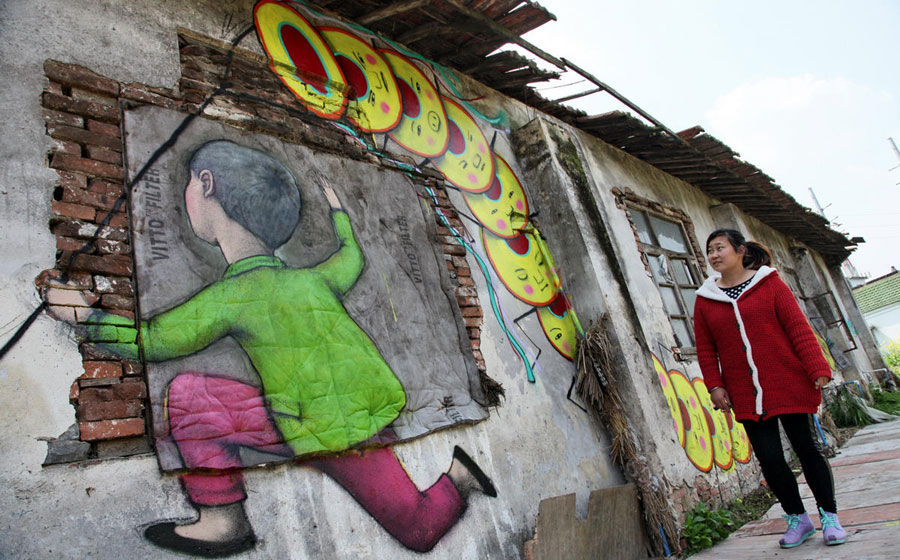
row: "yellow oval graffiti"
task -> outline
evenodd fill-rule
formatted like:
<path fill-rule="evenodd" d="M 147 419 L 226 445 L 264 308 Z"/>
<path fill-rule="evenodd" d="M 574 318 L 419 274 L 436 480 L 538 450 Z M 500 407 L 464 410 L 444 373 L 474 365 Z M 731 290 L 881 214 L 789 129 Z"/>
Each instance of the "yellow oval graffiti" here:
<path fill-rule="evenodd" d="M 681 372 L 671 369 L 668 373 L 679 402 L 679 406 L 685 419 L 685 452 L 689 460 L 699 469 L 704 472 L 711 470 L 713 463 L 713 450 L 709 428 L 702 407 L 691 383 Z"/>
<path fill-rule="evenodd" d="M 391 138 L 404 148 L 420 156 L 431 158 L 437 157 L 446 151 L 449 140 L 446 112 L 436 89 L 415 64 L 405 57 L 394 51 L 379 49 L 389 65 L 396 79 L 402 101 L 402 114 L 399 124 L 387 133 Z"/>
<path fill-rule="evenodd" d="M 733 446 L 733 453 L 735 461 L 746 464 L 750 461 L 751 451 L 751 446 L 745 429 L 742 424 L 735 419 L 733 411 L 731 411 L 727 417 L 731 430 Z"/>
<path fill-rule="evenodd" d="M 543 330 L 548 339 L 557 351 L 569 360 L 574 360 L 576 348 L 576 330 L 567 297 L 560 291 L 556 298 L 547 306 L 537 308 L 539 320 Z"/>
<path fill-rule="evenodd" d="M 495 175 L 490 187 L 487 191 L 478 194 L 462 191 L 464 200 L 476 219 L 486 228 L 499 237 L 509 238 L 517 236 L 528 224 L 529 207 L 523 187 L 507 162 L 498 155 L 494 154 Z"/>
<path fill-rule="evenodd" d="M 386 60 L 366 42 L 345 29 L 334 27 L 320 27 L 319 31 L 330 48 L 342 71 L 350 90 L 349 100 L 345 116 L 364 132 L 385 132 L 395 127 L 400 121 L 402 106 L 400 94 L 396 81 Z"/>
<path fill-rule="evenodd" d="M 528 304 L 536 306 L 544 306 L 552 302 L 558 292 L 558 286 L 555 282 L 556 275 L 552 268 L 552 263 L 548 263 L 533 234 L 524 232 L 511 239 L 500 238 L 483 228 L 482 233 L 483 244 L 493 267 L 503 283 L 514 296 Z"/>
<path fill-rule="evenodd" d="M 715 465 L 726 470 L 733 465 L 732 440 L 731 432 L 725 414 L 720 410 L 715 410 L 706 386 L 701 378 L 692 379 L 692 384 L 703 408 L 711 434 Z"/>
<path fill-rule="evenodd" d="M 674 427 L 679 441 L 679 445 L 683 448 L 685 444 L 685 426 L 676 395 L 670 379 L 668 373 L 661 362 L 655 355 L 651 354 L 652 360 L 673 420 Z"/>
<path fill-rule="evenodd" d="M 347 87 L 341 69 L 329 48 L 314 27 L 294 9 L 275 0 L 263 0 L 254 7 L 254 18 L 258 35 L 269 59 L 270 67 L 308 109 L 319 116 L 329 119 L 337 119 L 343 114 L 347 101 L 345 94 Z"/>
<path fill-rule="evenodd" d="M 490 189 L 494 176 L 494 160 L 487 140 L 475 121 L 464 108 L 455 101 L 445 96 L 441 96 L 447 115 L 449 139 L 447 150 L 434 160 L 434 164 L 447 180 L 465 191 L 479 193 Z"/>

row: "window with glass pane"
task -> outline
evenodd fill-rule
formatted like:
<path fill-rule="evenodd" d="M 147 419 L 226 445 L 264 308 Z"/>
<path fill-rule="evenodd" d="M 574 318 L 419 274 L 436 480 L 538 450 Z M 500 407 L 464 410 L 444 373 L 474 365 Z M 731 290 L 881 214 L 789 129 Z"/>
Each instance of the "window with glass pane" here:
<path fill-rule="evenodd" d="M 658 287 L 665 311 L 669 317 L 678 346 L 682 348 L 695 346 L 692 327 L 692 315 L 695 299 L 695 290 L 701 285 L 701 277 L 696 267 L 696 260 L 682 224 L 676 221 L 666 219 L 641 210 L 630 208 L 631 218 L 638 231 L 638 235 L 648 259 L 653 278 Z"/>

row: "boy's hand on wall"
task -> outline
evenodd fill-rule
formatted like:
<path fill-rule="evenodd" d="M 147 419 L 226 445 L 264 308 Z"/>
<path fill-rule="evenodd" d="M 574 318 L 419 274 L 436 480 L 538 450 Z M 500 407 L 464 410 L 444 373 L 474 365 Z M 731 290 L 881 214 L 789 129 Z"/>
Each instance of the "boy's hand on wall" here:
<path fill-rule="evenodd" d="M 138 358 L 137 331 L 133 321 L 129 318 L 98 310 L 94 310 L 85 320 L 79 323 L 76 329 L 80 336 L 93 347 L 103 352 L 122 357 L 133 358 Z"/>
<path fill-rule="evenodd" d="M 337 210 L 342 210 L 342 205 L 336 194 L 330 185 L 327 177 L 319 173 L 316 173 L 316 181 L 322 190 L 331 208 Z"/>

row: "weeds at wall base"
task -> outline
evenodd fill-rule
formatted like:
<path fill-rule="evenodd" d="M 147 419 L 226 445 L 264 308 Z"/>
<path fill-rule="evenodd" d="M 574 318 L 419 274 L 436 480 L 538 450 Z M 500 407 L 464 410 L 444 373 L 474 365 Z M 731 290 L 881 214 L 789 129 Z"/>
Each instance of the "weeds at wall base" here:
<path fill-rule="evenodd" d="M 776 503 L 776 499 L 766 486 L 760 486 L 758 489 L 723 506 L 710 510 L 704 503 L 700 502 L 687 514 L 682 530 L 683 549 L 685 558 L 711 547 L 726 538 L 733 532 L 748 522 L 759 519 Z"/>

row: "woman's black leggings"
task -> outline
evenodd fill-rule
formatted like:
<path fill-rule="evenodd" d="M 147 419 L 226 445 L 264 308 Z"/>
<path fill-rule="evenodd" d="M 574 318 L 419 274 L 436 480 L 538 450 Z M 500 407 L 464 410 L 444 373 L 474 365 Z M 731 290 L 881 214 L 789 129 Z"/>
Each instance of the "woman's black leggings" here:
<path fill-rule="evenodd" d="M 799 514 L 805 511 L 795 477 L 784 457 L 778 426 L 779 419 L 793 449 L 799 459 L 807 482 L 816 500 L 818 506 L 828 512 L 836 513 L 833 479 L 830 467 L 823 454 L 815 434 L 812 415 L 808 414 L 786 414 L 759 421 L 741 421 L 747 432 L 751 444 L 762 469 L 766 481 L 787 514 Z"/>

